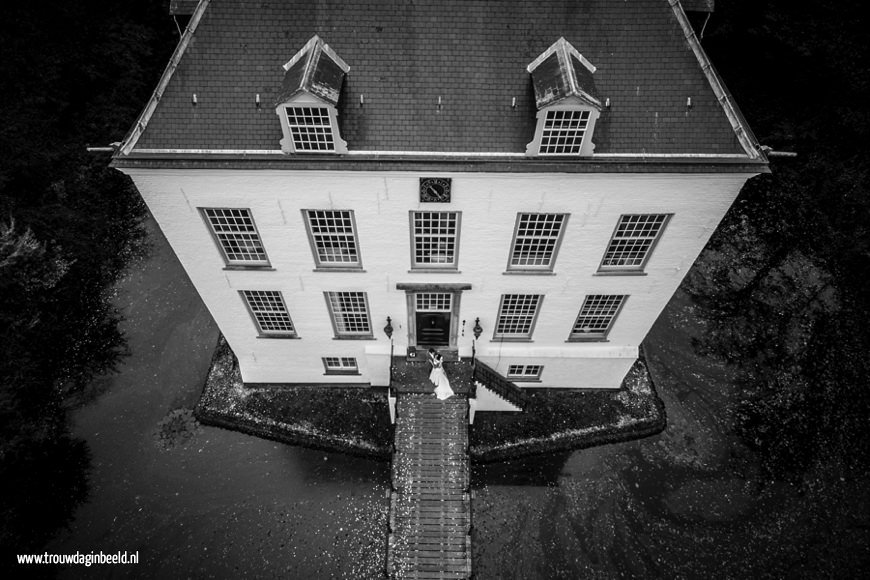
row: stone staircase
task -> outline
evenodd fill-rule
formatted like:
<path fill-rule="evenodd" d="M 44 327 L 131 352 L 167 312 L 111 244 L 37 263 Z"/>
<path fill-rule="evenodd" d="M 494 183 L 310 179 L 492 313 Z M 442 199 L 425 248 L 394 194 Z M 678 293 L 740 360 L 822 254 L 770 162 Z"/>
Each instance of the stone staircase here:
<path fill-rule="evenodd" d="M 390 511 L 390 532 L 387 557 L 387 573 L 391 579 L 465 579 L 471 577 L 471 509 L 469 491 L 468 426 L 468 404 L 466 396 L 455 396 L 442 402 L 432 394 L 407 393 L 398 395 L 394 454 L 392 466 L 393 490 Z"/>

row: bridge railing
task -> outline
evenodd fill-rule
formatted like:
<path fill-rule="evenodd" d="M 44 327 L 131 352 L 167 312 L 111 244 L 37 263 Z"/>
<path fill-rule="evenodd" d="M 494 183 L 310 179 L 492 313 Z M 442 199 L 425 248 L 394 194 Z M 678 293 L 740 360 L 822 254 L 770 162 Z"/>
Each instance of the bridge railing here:
<path fill-rule="evenodd" d="M 513 383 L 502 376 L 479 359 L 475 359 L 472 374 L 472 388 L 475 392 L 476 397 L 476 383 L 478 382 L 510 403 L 522 409 L 526 402 L 526 397 L 522 390 Z"/>

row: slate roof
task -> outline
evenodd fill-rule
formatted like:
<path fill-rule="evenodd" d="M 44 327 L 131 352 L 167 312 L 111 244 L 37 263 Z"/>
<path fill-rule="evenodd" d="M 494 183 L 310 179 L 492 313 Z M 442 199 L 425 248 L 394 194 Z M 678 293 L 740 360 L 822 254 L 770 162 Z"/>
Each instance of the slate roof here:
<path fill-rule="evenodd" d="M 595 153 L 745 154 L 667 0 L 413 0 L 212 0 L 132 152 L 148 149 L 279 150 L 283 132 L 271 106 L 282 91 L 283 65 L 317 33 L 349 66 L 338 107 L 340 132 L 350 151 L 467 152 L 522 153 L 533 136 L 536 106 L 532 82 L 526 67 L 562 36 L 597 68 L 594 77 L 596 97 L 611 104 L 603 109 L 594 134 Z M 260 94 L 262 107 L 255 106 L 255 95 Z"/>

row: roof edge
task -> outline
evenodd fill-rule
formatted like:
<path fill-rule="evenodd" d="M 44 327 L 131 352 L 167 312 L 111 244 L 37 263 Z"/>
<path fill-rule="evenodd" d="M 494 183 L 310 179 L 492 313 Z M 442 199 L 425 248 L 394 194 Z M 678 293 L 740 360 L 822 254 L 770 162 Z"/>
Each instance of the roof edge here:
<path fill-rule="evenodd" d="M 119 148 L 119 154 L 127 155 L 132 151 L 145 129 L 174 73 L 205 11 L 211 0 L 200 0 L 189 21 L 182 36 L 171 57 L 156 87 L 141 113 Z"/>
<path fill-rule="evenodd" d="M 534 173 L 740 173 L 755 175 L 770 172 L 768 164 L 742 155 L 692 157 L 678 154 L 671 156 L 618 155 L 594 157 L 584 161 L 529 158 L 524 155 L 496 154 L 481 156 L 462 154 L 400 154 L 385 152 L 329 157 L 306 155 L 291 159 L 277 151 L 238 151 L 221 155 L 197 153 L 137 153 L 128 157 L 115 157 L 110 165 L 117 169 L 174 170 L 238 170 L 367 171 L 408 171 L 415 172 L 437 170 L 461 172 Z"/>
<path fill-rule="evenodd" d="M 668 0 L 669 5 L 682 29 L 686 40 L 695 56 L 714 93 L 741 145 L 751 159 L 768 162 L 758 142 L 748 126 L 748 124 L 733 104 L 729 93 L 725 88 L 724 84 L 715 71 L 711 62 L 703 49 L 679 0 Z"/>

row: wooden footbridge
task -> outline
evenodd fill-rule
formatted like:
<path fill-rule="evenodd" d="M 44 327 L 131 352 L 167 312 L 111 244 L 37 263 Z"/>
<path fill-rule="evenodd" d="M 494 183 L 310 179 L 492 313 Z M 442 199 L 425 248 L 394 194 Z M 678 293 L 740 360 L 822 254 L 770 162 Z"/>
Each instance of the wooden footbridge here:
<path fill-rule="evenodd" d="M 521 409 L 524 399 L 523 391 L 478 360 L 473 366 L 470 361 L 452 360 L 443 365 L 456 395 L 442 402 L 433 395 L 434 387 L 428 380 L 429 366 L 395 357 L 391 369 L 391 393 L 396 396 L 396 423 L 392 469 L 392 488 L 389 522 L 390 532 L 387 551 L 387 573 L 391 579 L 467 579 L 472 577 L 470 463 L 468 453 L 469 395 L 475 392 L 475 384 L 485 385 L 491 392 Z"/>
<path fill-rule="evenodd" d="M 471 577 L 471 525 L 470 480 L 468 450 L 468 409 L 467 386 L 459 379 L 455 385 L 456 395 L 442 402 L 432 394 L 433 387 L 422 373 L 397 391 L 395 449 L 392 464 L 392 486 L 390 513 L 390 531 L 387 555 L 387 572 L 391 579 L 465 579 Z"/>
<path fill-rule="evenodd" d="M 471 511 L 469 491 L 469 461 L 467 453 L 468 402 L 466 396 L 458 395 L 441 402 L 433 394 L 399 394 L 397 402 L 395 449 L 392 466 L 393 493 L 391 499 L 388 553 L 388 573 L 392 579 L 462 579 L 471 577 Z"/>

